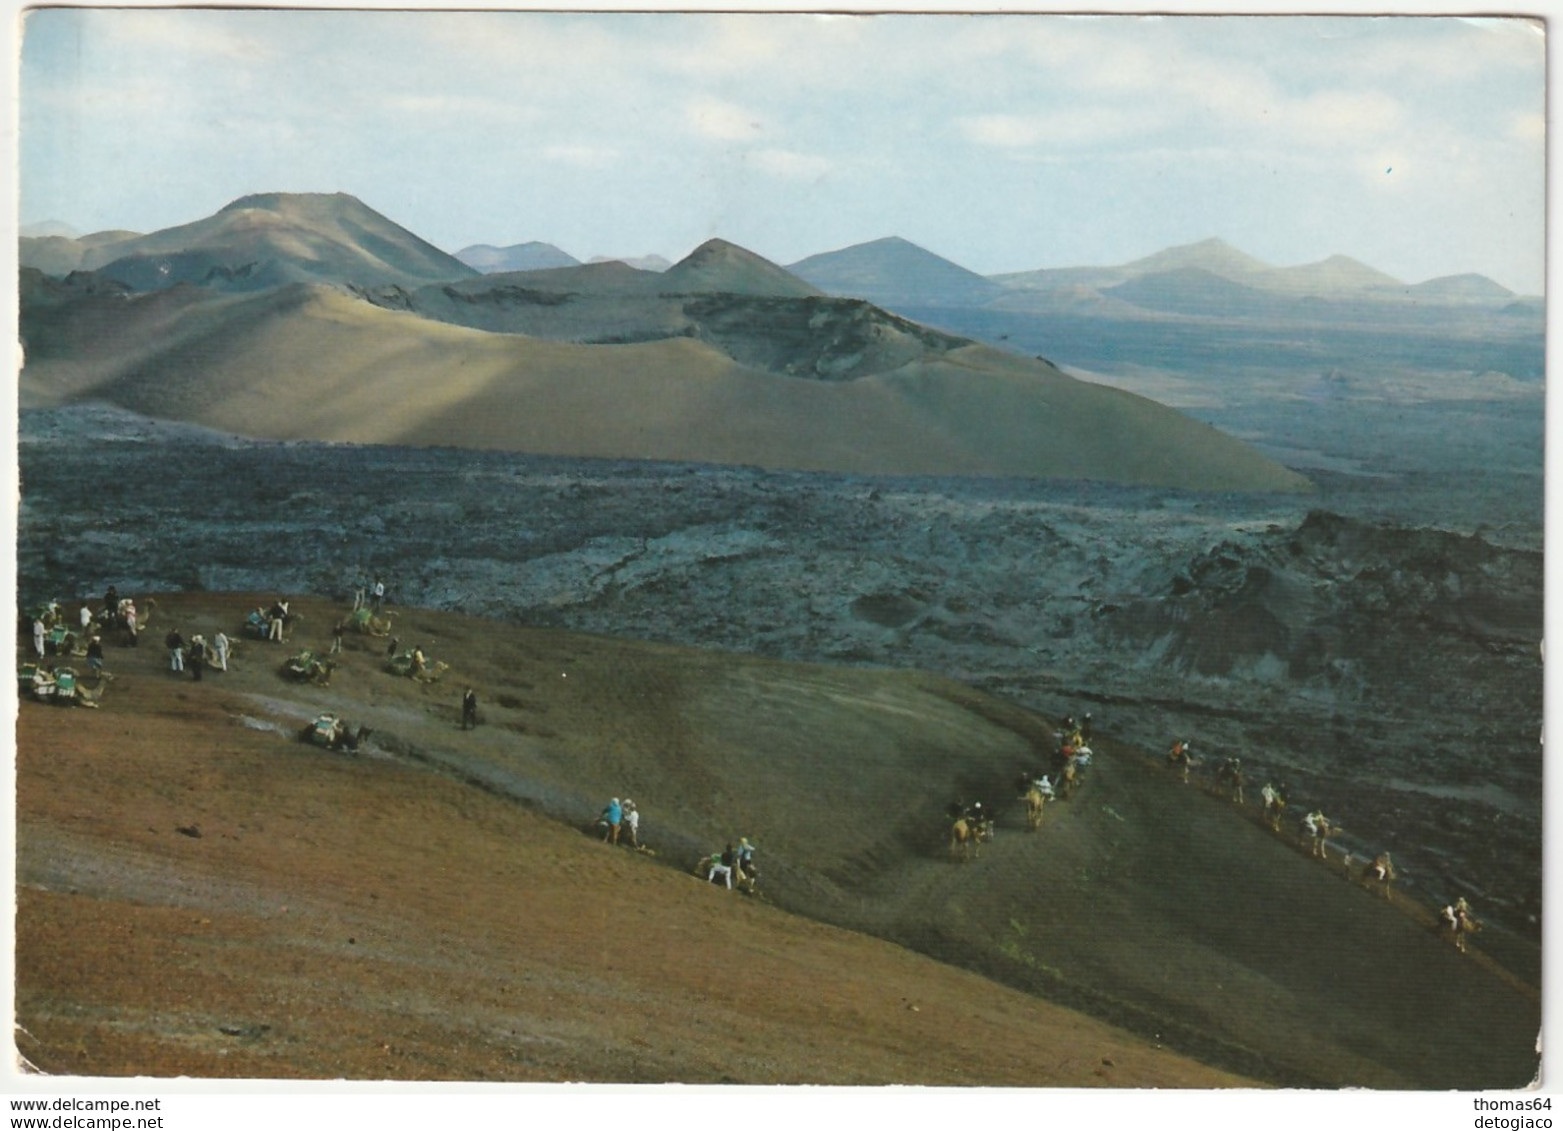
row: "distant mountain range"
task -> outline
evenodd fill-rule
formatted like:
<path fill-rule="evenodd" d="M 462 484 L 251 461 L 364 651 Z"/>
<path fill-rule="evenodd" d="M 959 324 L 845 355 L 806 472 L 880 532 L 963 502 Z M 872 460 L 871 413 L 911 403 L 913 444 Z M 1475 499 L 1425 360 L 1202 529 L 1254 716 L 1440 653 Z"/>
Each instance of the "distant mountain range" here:
<path fill-rule="evenodd" d="M 551 244 L 533 241 L 502 248 L 484 244 L 470 246 L 455 253 L 455 258 L 481 273 L 497 273 L 546 269 L 578 265 L 580 261 Z"/>
<path fill-rule="evenodd" d="M 1230 437 L 1144 398 L 1068 377 L 1044 360 L 1003 352 L 903 319 L 859 298 L 829 296 L 807 280 L 732 243 L 712 239 L 661 274 L 615 262 L 483 275 L 348 196 L 267 194 L 241 198 L 202 221 L 80 248 L 80 266 L 66 279 L 25 267 L 22 280 L 23 406 L 97 398 L 149 415 L 268 438 L 492 448 L 565 455 L 735 463 L 834 472 L 1064 477 L 1206 489 L 1300 489 L 1307 482 Z M 918 249 L 887 240 L 881 250 L 904 264 Z M 915 293 L 937 293 L 927 273 Z"/>

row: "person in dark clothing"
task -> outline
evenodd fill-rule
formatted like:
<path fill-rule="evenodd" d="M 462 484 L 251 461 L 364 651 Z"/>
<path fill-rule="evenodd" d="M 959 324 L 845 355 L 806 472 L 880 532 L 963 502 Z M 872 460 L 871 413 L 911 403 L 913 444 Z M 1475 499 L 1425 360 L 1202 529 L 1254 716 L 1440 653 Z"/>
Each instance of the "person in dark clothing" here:
<path fill-rule="evenodd" d="M 87 647 L 87 661 L 89 669 L 97 676 L 101 683 L 104 674 L 103 665 L 104 654 L 100 636 L 94 635 L 90 640 Z"/>
<path fill-rule="evenodd" d="M 188 655 L 188 663 L 194 681 L 201 681 L 206 655 L 206 647 L 203 635 L 195 634 L 192 639 Z"/>
<path fill-rule="evenodd" d="M 469 687 L 464 692 L 462 703 L 462 716 L 461 729 L 475 728 L 477 724 L 477 697 L 475 691 Z"/>

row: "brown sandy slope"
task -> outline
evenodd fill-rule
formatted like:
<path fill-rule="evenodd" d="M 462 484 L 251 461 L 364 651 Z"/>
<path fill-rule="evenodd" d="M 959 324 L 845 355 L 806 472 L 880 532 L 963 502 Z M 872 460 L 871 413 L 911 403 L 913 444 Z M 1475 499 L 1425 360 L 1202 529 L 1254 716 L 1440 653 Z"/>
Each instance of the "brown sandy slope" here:
<path fill-rule="evenodd" d="M 669 650 L 620 653 L 605 641 L 540 632 L 504 635 L 456 618 L 409 615 L 428 645 L 502 685 L 481 729 L 465 736 L 451 722 L 455 685 L 428 688 L 374 671 L 379 646 L 351 649 L 332 689 L 296 689 L 273 674 L 279 646 L 246 644 L 230 673 L 195 682 L 169 675 L 158 639 L 171 619 L 189 630 L 228 624 L 247 599 L 165 599 L 139 649 L 109 649 L 115 678 L 101 710 L 68 712 L 25 702 L 18 727 L 17 1040 L 20 1052 L 43 1072 L 96 1075 L 626 1081 L 882 1083 L 1209 1087 L 1242 1083 L 1114 1028 L 874 939 L 819 924 L 695 880 L 660 828 L 664 800 L 646 806 L 656 857 L 616 848 L 411 757 L 339 755 L 298 743 L 290 734 L 319 702 L 344 701 L 386 728 L 386 745 L 416 748 L 425 733 L 470 752 L 541 744 L 569 753 L 576 784 L 602 794 L 609 779 L 654 787 L 631 753 L 679 732 L 654 693 L 666 688 L 668 663 L 691 660 Z M 695 796 L 700 770 L 674 775 L 689 811 L 720 808 L 720 796 Z M 558 685 L 527 686 L 502 671 L 561 668 Z M 887 683 L 886 708 L 927 695 Z"/>
<path fill-rule="evenodd" d="M 469 330 L 379 308 L 327 288 L 299 284 L 242 297 L 209 297 L 184 289 L 131 299 L 110 299 L 49 309 L 26 321 L 29 358 L 20 389 L 24 407 L 93 397 L 158 417 L 185 420 L 256 437 L 504 449 L 549 454 L 684 460 L 847 472 L 1061 476 L 1206 489 L 1302 489 L 1305 481 L 1231 438 L 1143 398 L 1069 379 L 1047 364 L 973 345 L 859 380 L 828 382 L 761 373 L 702 343 L 685 338 L 630 345 L 575 345 Z"/>
<path fill-rule="evenodd" d="M 432 687 L 381 673 L 382 642 L 352 637 L 331 688 L 290 685 L 275 674 L 281 646 L 248 642 L 233 672 L 196 683 L 164 674 L 162 648 L 110 649 L 118 674 L 101 711 L 67 714 L 23 704 L 19 789 L 19 1002 L 26 1055 L 48 1069 L 533 1078 L 1207 1084 L 1219 1079 L 1055 1007 L 1071 1005 L 1171 1050 L 1267 1083 L 1430 1089 L 1522 1086 L 1536 1070 L 1536 954 L 1490 930 L 1479 954 L 1463 958 L 1430 931 L 1427 908 L 1378 898 L 1104 735 L 1084 790 L 1028 835 L 1008 794 L 1015 772 L 1042 760 L 1052 728 L 1036 716 L 942 677 L 807 664 L 511 627 L 411 609 L 397 616 L 396 635 L 454 666 Z M 695 859 L 741 833 L 759 845 L 765 900 L 756 904 L 685 876 Z M 965 865 L 949 858 L 940 813 L 951 797 L 986 799 L 1001 810 L 997 839 Z M 254 596 L 166 596 L 149 635 L 232 626 Z M 582 833 L 609 795 L 636 798 L 655 858 L 603 847 Z M 302 746 L 288 736 L 322 708 L 375 727 L 370 755 L 353 759 Z M 297 642 L 320 646 L 338 609 L 306 600 Z M 886 938 L 992 978 L 991 984 L 821 923 Z M 484 725 L 460 732 L 455 704 L 467 681 L 480 692 Z M 101 938 L 136 976 L 110 973 Z M 631 1029 L 601 1019 L 627 1010 L 637 1018 Z"/>

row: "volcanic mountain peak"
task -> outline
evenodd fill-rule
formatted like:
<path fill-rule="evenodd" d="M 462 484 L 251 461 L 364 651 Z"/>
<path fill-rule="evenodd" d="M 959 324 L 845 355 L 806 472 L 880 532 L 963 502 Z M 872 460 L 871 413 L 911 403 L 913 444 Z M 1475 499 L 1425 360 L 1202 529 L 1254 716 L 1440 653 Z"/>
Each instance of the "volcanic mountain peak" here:
<path fill-rule="evenodd" d="M 1407 293 L 1415 297 L 1438 301 L 1459 302 L 1500 301 L 1511 300 L 1517 297 L 1516 293 L 1487 277 L 1476 273 L 1466 273 L 1435 278 L 1406 288 Z"/>
<path fill-rule="evenodd" d="M 1274 270 L 1270 265 L 1234 247 L 1221 238 L 1213 237 L 1198 242 L 1171 247 L 1125 265 L 1126 269 L 1135 274 L 1150 274 L 1179 269 L 1196 268 L 1234 279 Z"/>
<path fill-rule="evenodd" d="M 238 198 L 207 218 L 89 251 L 82 266 L 101 270 L 145 290 L 186 281 L 244 289 L 303 279 L 340 283 L 406 285 L 468 277 L 474 270 L 347 194 L 261 193 Z"/>
<path fill-rule="evenodd" d="M 861 297 L 884 306 L 983 302 L 1001 293 L 1000 285 L 898 236 L 892 236 L 809 257 L 790 266 L 790 270 L 829 293 Z"/>
<path fill-rule="evenodd" d="M 529 241 L 524 243 L 502 247 L 486 244 L 472 245 L 455 253 L 455 258 L 481 272 L 488 274 L 531 271 L 576 266 L 580 261 L 552 244 L 539 241 Z"/>
<path fill-rule="evenodd" d="M 817 297 L 822 293 L 806 282 L 766 259 L 726 240 L 714 238 L 705 242 L 663 274 L 661 288 L 665 293 L 726 293 L 776 297 Z"/>
<path fill-rule="evenodd" d="M 1316 262 L 1292 267 L 1276 269 L 1268 274 L 1261 284 L 1269 289 L 1324 294 L 1382 287 L 1402 287 L 1403 283 L 1391 276 L 1343 254 L 1337 254 Z"/>

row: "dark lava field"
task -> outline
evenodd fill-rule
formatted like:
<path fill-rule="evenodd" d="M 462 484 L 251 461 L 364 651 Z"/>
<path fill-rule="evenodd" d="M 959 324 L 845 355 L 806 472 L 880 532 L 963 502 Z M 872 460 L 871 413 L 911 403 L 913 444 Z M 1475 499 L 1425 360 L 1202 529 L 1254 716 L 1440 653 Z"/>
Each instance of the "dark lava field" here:
<path fill-rule="evenodd" d="M 596 633 L 810 661 L 937 671 L 1051 715 L 1091 712 L 1098 731 L 1157 755 L 1177 736 L 1189 739 L 1206 775 L 1227 756 L 1241 756 L 1254 794 L 1267 780 L 1284 787 L 1295 814 L 1319 807 L 1346 828 L 1338 843 L 1357 854 L 1392 849 L 1407 891 L 1437 905 L 1463 893 L 1493 925 L 1539 938 L 1541 889 L 1542 571 L 1539 474 L 1503 498 L 1501 527 L 1461 474 L 1354 475 L 1309 470 L 1319 489 L 1310 495 L 1218 495 L 1022 480 L 870 478 L 689 465 L 550 459 L 496 453 L 247 441 L 93 406 L 22 414 L 18 581 L 22 601 L 181 590 L 266 591 L 340 599 L 382 577 L 392 603 Z"/>

